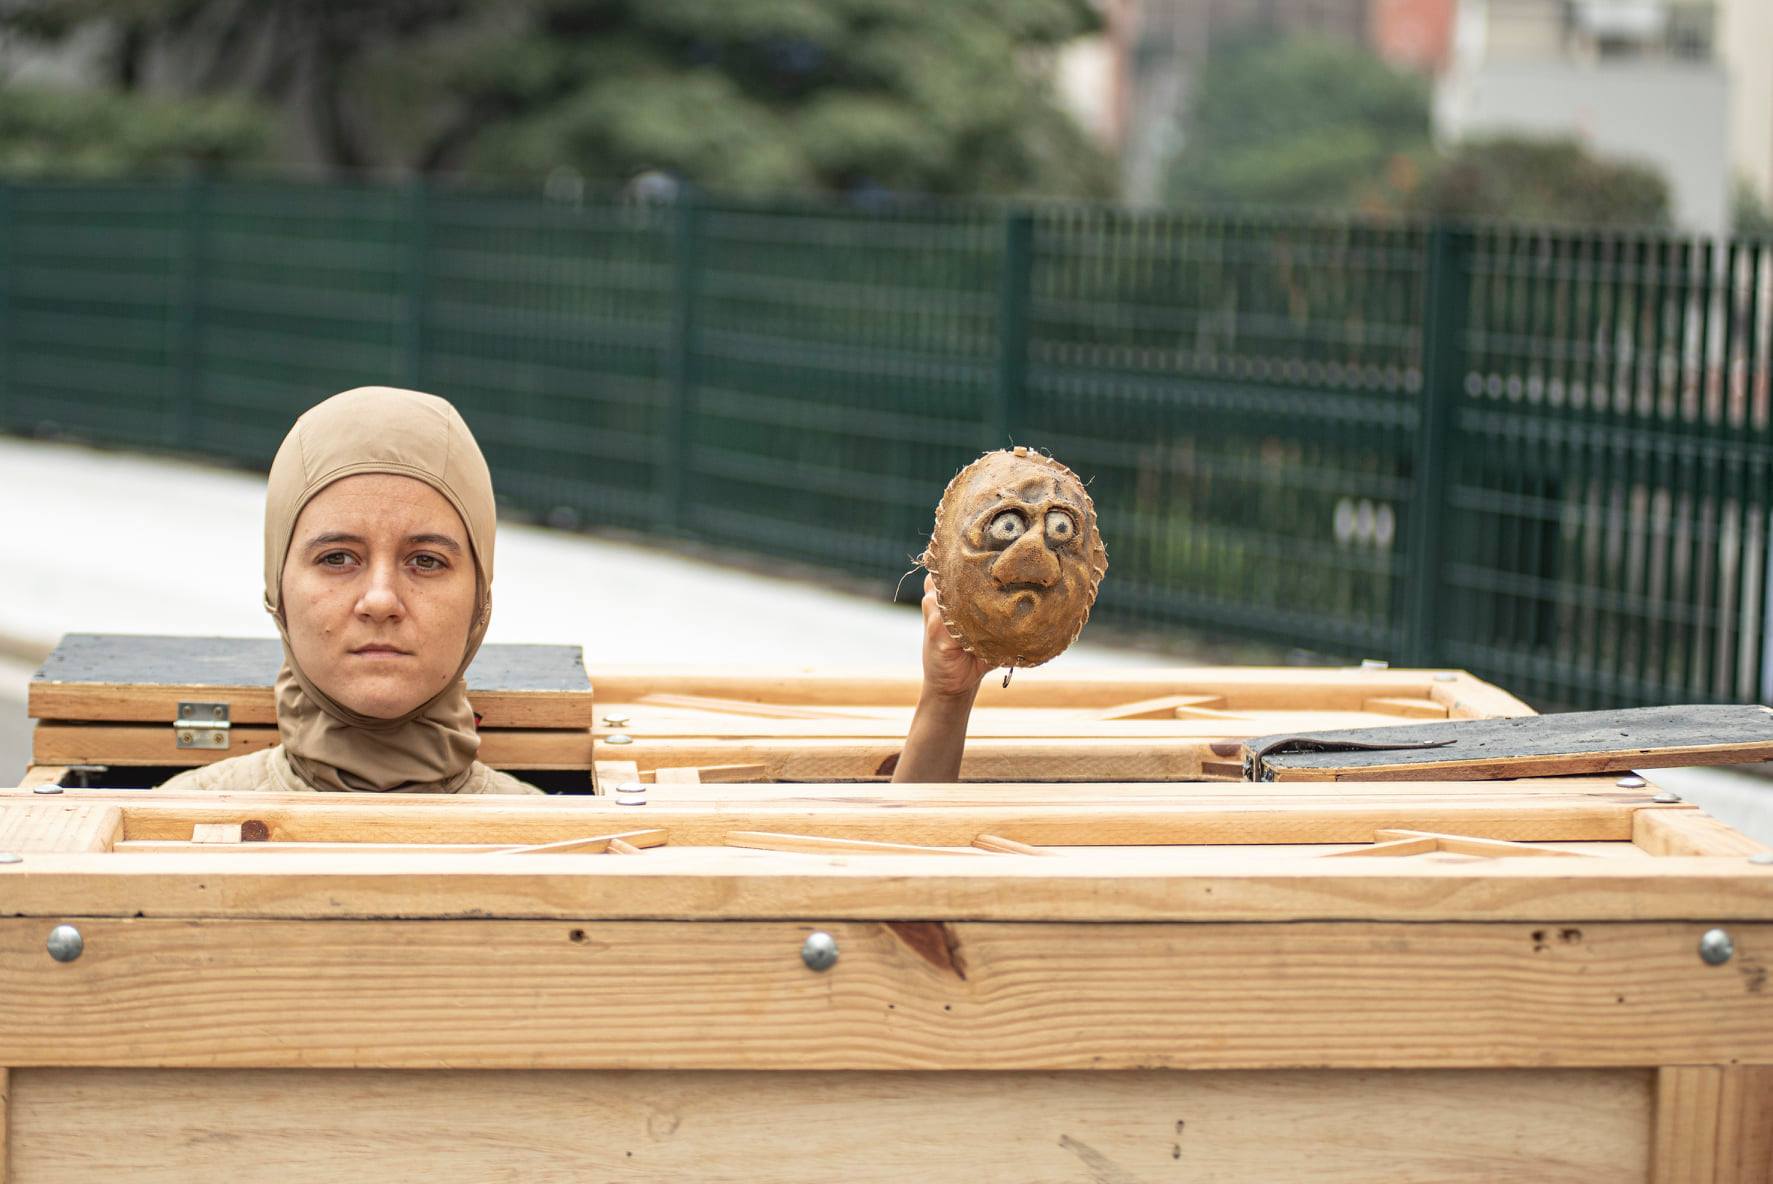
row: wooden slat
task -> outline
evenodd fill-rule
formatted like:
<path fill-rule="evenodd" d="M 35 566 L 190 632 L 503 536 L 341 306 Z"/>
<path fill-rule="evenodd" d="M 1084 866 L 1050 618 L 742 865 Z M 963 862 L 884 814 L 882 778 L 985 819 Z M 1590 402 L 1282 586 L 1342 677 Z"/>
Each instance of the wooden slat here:
<path fill-rule="evenodd" d="M 199 823 L 194 825 L 190 840 L 192 844 L 209 845 L 238 844 L 242 842 L 242 823 Z"/>
<path fill-rule="evenodd" d="M 1773 995 L 1744 990 L 1741 974 L 1703 964 L 1694 954 L 1694 925 L 1657 923 L 1180 925 L 954 923 L 945 928 L 939 965 L 894 932 L 899 923 L 506 921 L 208 922 L 82 917 L 85 955 L 64 965 L 42 955 L 43 921 L 0 918 L 0 1039 L 14 1070 L 45 1066 L 248 1067 L 855 1069 L 1039 1070 L 1336 1068 L 1625 1067 L 1683 1057 L 1698 1062 L 1773 1061 Z M 803 965 L 800 945 L 815 926 L 834 936 L 840 959 L 824 974 Z M 1738 958 L 1773 948 L 1773 926 L 1737 924 Z M 618 870 L 648 866 L 652 858 L 571 860 Z M 1069 861 L 980 858 L 981 864 L 1049 868 Z"/>
<path fill-rule="evenodd" d="M 227 701 L 233 724 L 270 724 L 276 721 L 272 685 L 282 660 L 281 642 L 270 638 L 218 638 L 129 635 L 68 634 L 28 686 L 28 711 L 34 719 L 153 722 L 171 726 L 180 701 Z M 493 644 L 484 645 L 467 674 L 470 698 L 485 728 L 583 728 L 593 721 L 591 689 L 579 646 Z"/>
<path fill-rule="evenodd" d="M 1183 740 L 1160 746 L 1147 739 L 1119 741 L 1086 739 L 1063 741 L 975 738 L 968 741 L 961 769 L 962 780 L 1017 781 L 1190 781 L 1198 775 L 1202 752 L 1210 750 L 1211 742 Z M 600 760 L 622 751 L 645 768 L 746 764 L 764 767 L 770 780 L 825 782 L 890 778 L 902 749 L 902 737 L 894 740 L 856 741 L 825 739 L 701 739 L 637 740 L 634 744 L 617 748 L 599 744 L 596 750 Z"/>
<path fill-rule="evenodd" d="M 490 853 L 505 855 L 584 854 L 605 853 L 615 842 L 620 842 L 631 851 L 639 848 L 661 846 L 667 842 L 667 832 L 657 828 L 626 831 L 615 834 L 581 837 L 540 844 L 504 848 Z"/>
<path fill-rule="evenodd" d="M 106 852 L 122 832 L 123 810 L 117 805 L 82 802 L 59 795 L 30 801 L 17 800 L 0 802 L 0 852 Z"/>
<path fill-rule="evenodd" d="M 273 747 L 281 741 L 276 726 L 232 726 L 227 749 L 179 749 L 173 729 L 168 724 L 39 722 L 33 732 L 33 760 L 39 764 L 101 764 L 170 767 L 194 767 Z M 479 760 L 504 770 L 588 768 L 593 758 L 593 741 L 588 729 L 488 729 L 480 732 Z"/>
<path fill-rule="evenodd" d="M 1222 710 L 1227 706 L 1223 695 L 1194 695 L 1169 695 L 1116 706 L 1099 712 L 1095 718 L 1102 720 L 1171 720 L 1177 718 L 1178 710 L 1184 708 Z"/>
<path fill-rule="evenodd" d="M 1717 856 L 1732 855 L 1749 856 L 1769 851 L 1768 847 L 1693 808 L 1672 808 L 1641 811 L 1634 818 L 1634 843 L 1652 854 L 1662 856 Z"/>
<path fill-rule="evenodd" d="M 1718 1128 L 1717 1179 L 1720 1184 L 1773 1184 L 1773 1066 L 1723 1068 L 1720 1095 L 1720 1112 Z"/>
<path fill-rule="evenodd" d="M 817 860 L 763 858 L 741 850 L 686 851 L 674 860 L 593 860 L 543 855 L 507 861 L 418 854 L 394 863 L 380 856 L 288 854 L 276 859 L 250 859 L 192 848 L 190 855 L 151 858 L 49 853 L 0 869 L 0 897 L 16 916 L 361 918 L 386 915 L 392 893 L 408 915 L 721 919 L 841 918 L 1122 921 L 1493 920 L 1533 922 L 1550 914 L 1603 920 L 1666 919 L 1695 923 L 1685 949 L 1692 956 L 1702 929 L 1730 919 L 1741 969 L 1762 958 L 1734 923 L 1773 919 L 1773 871 L 1734 857 L 1680 859 L 1360 860 L 1112 850 L 1044 860 L 962 859 L 883 854 L 828 855 Z"/>
<path fill-rule="evenodd" d="M 1518 719 L 1471 720 L 1299 734 L 1311 740 L 1384 743 L 1451 742 L 1442 747 L 1338 751 L 1273 752 L 1263 757 L 1254 780 L 1409 780 L 1472 779 L 1627 771 L 1632 769 L 1766 760 L 1773 756 L 1773 709 L 1759 706 L 1702 704 L 1574 713 Z M 1249 751 L 1261 751 L 1281 735 L 1250 740 Z"/>
<path fill-rule="evenodd" d="M 59 786 L 69 771 L 68 766 L 31 764 L 18 784 L 19 788 L 30 789 L 42 786 Z"/>
<path fill-rule="evenodd" d="M 0 1184 L 7 1184 L 12 1177 L 10 1170 L 12 1143 L 10 1132 L 12 1118 L 10 1069 L 0 1066 Z"/>
<path fill-rule="evenodd" d="M 1447 706 L 1431 698 L 1405 697 L 1382 697 L 1364 700 L 1363 710 L 1378 714 L 1420 719 L 1449 719 L 1449 711 Z"/>
<path fill-rule="evenodd" d="M 1658 1071 L 1651 1184 L 1769 1184 L 1773 1179 L 1773 1067 L 1673 1066 Z"/>
<path fill-rule="evenodd" d="M 978 849 L 1000 853 L 1039 856 L 1052 856 L 1058 853 L 1048 848 L 1038 847 L 994 834 L 980 834 L 974 838 L 972 845 Z"/>
<path fill-rule="evenodd" d="M 1050 668 L 1023 669 L 1006 689 L 990 678 L 981 685 L 977 706 L 1100 708 L 1176 694 L 1224 696 L 1230 709 L 1356 710 L 1371 697 L 1435 697 L 1444 694 L 1496 706 L 1509 714 L 1533 714 L 1521 701 L 1461 671 L 1449 682 L 1435 682 L 1436 671 L 1407 669 L 1200 667 L 1130 671 L 1121 670 L 1056 674 Z M 741 675 L 600 664 L 590 672 L 601 703 L 636 703 L 650 695 L 678 695 L 803 706 L 914 706 L 922 689 L 920 679 L 903 675 L 811 674 L 800 672 L 764 672 Z"/>
<path fill-rule="evenodd" d="M 725 846 L 772 851 L 845 855 L 866 854 L 976 856 L 980 853 L 970 847 L 941 847 L 778 832 L 734 831 L 726 835 Z"/>
<path fill-rule="evenodd" d="M 760 1184 L 1013 1184 L 1114 1184 L 1166 1180 L 1253 1184 L 1409 1181 L 1413 1184 L 1612 1184 L 1646 1178 L 1651 1087 L 1641 1070 L 1320 1072 L 932 1073 L 461 1072 L 87 1069 L 21 1071 L 16 1166 L 29 1184 L 93 1184 L 96 1164 L 132 1184 L 332 1184 L 352 1174 L 444 1184 L 694 1181 L 745 1181 Z M 217 1141 L 251 1150 L 218 1155 Z"/>

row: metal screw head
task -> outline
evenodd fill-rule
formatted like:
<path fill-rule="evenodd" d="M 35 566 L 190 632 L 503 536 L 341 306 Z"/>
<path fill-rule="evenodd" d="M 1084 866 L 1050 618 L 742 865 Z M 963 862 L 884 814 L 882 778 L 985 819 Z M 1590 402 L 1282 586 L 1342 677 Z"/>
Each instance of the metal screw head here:
<path fill-rule="evenodd" d="M 192 743 L 193 735 L 190 731 L 182 731 L 178 733 L 178 739 L 180 743 L 188 745 Z"/>
<path fill-rule="evenodd" d="M 1680 795 L 1672 791 L 1660 791 L 1653 795 L 1652 802 L 1659 804 L 1676 804 L 1682 801 Z"/>
<path fill-rule="evenodd" d="M 212 717 L 216 720 L 221 720 L 224 716 L 225 710 L 222 706 L 218 705 L 212 708 Z"/>
<path fill-rule="evenodd" d="M 193 714 L 193 708 L 188 704 L 181 704 L 179 712 L 181 718 L 189 719 Z"/>
<path fill-rule="evenodd" d="M 822 931 L 815 931 L 808 936 L 803 943 L 801 954 L 804 965 L 815 971 L 825 971 L 834 965 L 838 958 L 838 948 L 834 938 L 829 933 Z"/>
<path fill-rule="evenodd" d="M 1648 784 L 1643 777 L 1633 774 L 1629 774 L 1620 778 L 1616 783 L 1617 787 L 1630 789 L 1643 788 Z"/>
<path fill-rule="evenodd" d="M 620 713 L 612 713 L 604 716 L 603 721 L 606 726 L 619 728 L 626 727 L 630 721 L 630 716 Z"/>
<path fill-rule="evenodd" d="M 50 795 L 61 794 L 63 790 L 62 786 L 50 785 L 33 787 L 33 793 L 43 795 Z"/>
<path fill-rule="evenodd" d="M 1749 856 L 1749 863 L 1759 866 L 1773 866 L 1773 852 L 1762 852 Z"/>
<path fill-rule="evenodd" d="M 1699 952 L 1703 961 L 1710 965 L 1721 965 L 1727 962 L 1733 957 L 1734 951 L 1733 941 L 1728 933 L 1720 928 L 1714 928 L 1703 934 L 1699 944 Z"/>
<path fill-rule="evenodd" d="M 65 963 L 74 961 L 83 954 L 84 944 L 83 937 L 74 926 L 63 924 L 55 927 L 48 936 L 47 947 L 50 956 L 56 961 Z"/>
<path fill-rule="evenodd" d="M 633 738 L 625 733 L 613 733 L 605 738 L 606 743 L 612 745 L 627 745 L 633 743 Z"/>
<path fill-rule="evenodd" d="M 23 862 L 23 857 L 17 853 L 9 852 L 0 852 L 0 865 L 6 865 L 17 864 Z"/>

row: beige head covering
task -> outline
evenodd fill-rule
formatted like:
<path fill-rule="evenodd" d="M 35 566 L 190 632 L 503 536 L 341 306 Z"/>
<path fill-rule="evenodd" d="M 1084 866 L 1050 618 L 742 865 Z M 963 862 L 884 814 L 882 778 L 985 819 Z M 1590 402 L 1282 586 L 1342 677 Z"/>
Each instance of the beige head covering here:
<path fill-rule="evenodd" d="M 302 414 L 283 442 L 269 472 L 265 523 L 265 604 L 283 637 L 285 662 L 276 682 L 278 727 L 289 763 L 303 780 L 320 790 L 454 792 L 468 777 L 479 742 L 463 676 L 482 642 L 490 619 L 496 512 L 489 470 L 464 420 L 448 402 L 429 394 L 384 387 L 363 387 L 338 394 Z M 329 698 L 306 677 L 295 661 L 280 600 L 281 578 L 297 517 L 317 492 L 342 478 L 365 473 L 394 474 L 425 482 L 451 503 L 467 529 L 477 572 L 476 612 L 457 674 L 438 695 L 399 719 L 360 716 Z"/>

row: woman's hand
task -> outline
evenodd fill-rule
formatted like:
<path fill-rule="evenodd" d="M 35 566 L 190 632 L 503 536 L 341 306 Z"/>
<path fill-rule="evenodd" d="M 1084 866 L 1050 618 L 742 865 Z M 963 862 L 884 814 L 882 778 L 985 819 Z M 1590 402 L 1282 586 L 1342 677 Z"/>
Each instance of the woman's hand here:
<path fill-rule="evenodd" d="M 973 699 L 981 681 L 993 667 L 964 649 L 947 631 L 938 605 L 933 576 L 925 575 L 922 605 L 924 632 L 922 655 L 924 696 L 945 699 Z"/>

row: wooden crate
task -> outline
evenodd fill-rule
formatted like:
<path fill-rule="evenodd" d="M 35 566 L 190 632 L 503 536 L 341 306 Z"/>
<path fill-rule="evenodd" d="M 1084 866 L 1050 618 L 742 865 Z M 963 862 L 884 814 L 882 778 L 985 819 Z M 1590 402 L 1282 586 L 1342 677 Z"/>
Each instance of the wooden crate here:
<path fill-rule="evenodd" d="M 152 785 L 179 770 L 275 746 L 279 742 L 272 685 L 281 661 L 280 643 L 270 639 L 71 634 L 64 638 L 28 685 L 28 712 L 35 720 L 32 763 L 45 771 L 85 766 L 132 770 L 135 784 Z M 467 673 L 482 740 L 481 758 L 498 767 L 513 770 L 587 770 L 592 761 L 593 694 L 579 646 L 485 645 Z M 229 716 L 225 731 L 211 728 L 208 706 L 222 704 Z M 217 739 L 218 747 L 180 746 L 180 732 Z M 180 712 L 194 703 L 205 706 L 193 714 Z"/>
<path fill-rule="evenodd" d="M 887 780 L 895 768 L 919 690 L 917 678 L 819 675 L 691 675 L 648 669 L 598 668 L 589 682 L 577 647 L 486 646 L 470 673 L 470 697 L 482 719 L 482 760 L 522 776 L 537 770 L 580 770 L 607 765 L 614 781 L 696 776 L 703 780 L 830 782 Z M 1009 688 L 988 677 L 970 723 L 963 781 L 1171 781 L 1239 778 L 1242 740 L 1278 732 L 1532 714 L 1520 700 L 1461 671 L 1297 668 L 1183 668 L 1054 676 L 1047 670 L 1020 671 Z M 36 720 L 33 779 L 59 780 L 68 765 L 153 769 L 140 783 L 153 784 L 177 769 L 278 743 L 271 685 L 280 657 L 275 641 L 70 634 L 30 684 L 29 711 Z M 176 746 L 178 705 L 189 701 L 226 700 L 233 716 L 228 750 L 191 750 Z"/>
<path fill-rule="evenodd" d="M 652 784 L 641 806 L 610 798 L 442 799 L 419 796 L 0 792 L 0 927 L 0 1114 L 9 1184 L 63 1181 L 601 1180 L 862 1181 L 1769 1181 L 1773 1172 L 1773 867 L 1752 860 L 1764 849 L 1699 812 L 1608 776 L 1506 782 L 871 786 Z M 802 948 L 814 932 L 835 939 L 836 964 L 813 970 Z M 78 929 L 83 952 L 57 962 L 47 945 L 56 925 Z M 1720 965 L 1700 955 L 1714 928 L 1734 946 Z"/>

